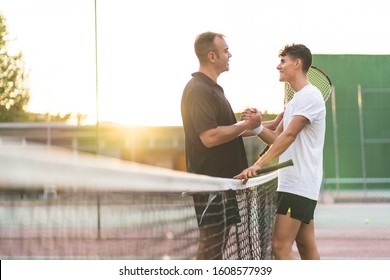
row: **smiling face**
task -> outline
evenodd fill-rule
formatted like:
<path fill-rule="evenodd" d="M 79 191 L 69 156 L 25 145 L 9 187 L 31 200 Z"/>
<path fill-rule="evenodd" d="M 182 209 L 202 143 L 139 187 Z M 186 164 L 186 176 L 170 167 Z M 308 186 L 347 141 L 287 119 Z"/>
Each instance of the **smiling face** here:
<path fill-rule="evenodd" d="M 221 36 L 216 36 L 214 40 L 215 49 L 210 52 L 209 54 L 211 58 L 214 62 L 215 67 L 219 73 L 226 72 L 224 71 L 229 71 L 229 60 L 232 55 L 229 51 L 229 48 L 224 38 L 220 37 Z"/>
<path fill-rule="evenodd" d="M 281 58 L 280 62 L 277 67 L 277 71 L 278 69 L 280 74 L 279 78 L 279 82 L 289 82 L 294 79 L 296 72 L 298 62 L 297 59 L 292 59 L 289 55 L 281 57 Z"/>

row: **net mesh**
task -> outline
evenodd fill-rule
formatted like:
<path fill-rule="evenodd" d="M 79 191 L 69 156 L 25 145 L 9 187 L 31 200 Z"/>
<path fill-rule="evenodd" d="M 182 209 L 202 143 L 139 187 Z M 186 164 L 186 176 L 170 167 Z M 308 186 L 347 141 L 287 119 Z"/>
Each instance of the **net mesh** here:
<path fill-rule="evenodd" d="M 114 159 L 69 152 L 64 150 L 35 148 L 0 149 L 0 245 L 0 259 L 119 259 L 196 259 L 200 239 L 193 199 L 188 193 L 199 192 L 210 192 L 224 193 L 228 190 L 234 190 L 238 203 L 241 222 L 231 227 L 228 235 L 219 246 L 224 246 L 223 259 L 273 259 L 270 245 L 274 220 L 277 174 L 273 172 L 250 180 L 244 187 L 238 180 L 217 178 L 141 165 Z"/>

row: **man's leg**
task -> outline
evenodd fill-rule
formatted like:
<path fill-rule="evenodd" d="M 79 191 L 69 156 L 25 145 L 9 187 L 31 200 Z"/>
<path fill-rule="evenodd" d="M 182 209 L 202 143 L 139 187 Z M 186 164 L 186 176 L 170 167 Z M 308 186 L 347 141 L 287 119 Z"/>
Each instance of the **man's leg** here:
<path fill-rule="evenodd" d="M 277 260 L 283 260 L 294 259 L 293 250 L 292 252 L 292 247 L 297 236 L 299 230 L 301 226 L 302 222 L 299 220 L 291 218 L 290 213 L 285 214 L 287 215 L 277 214 L 276 217 L 273 234 L 272 243 L 272 247 L 274 255 Z"/>
<path fill-rule="evenodd" d="M 311 220 L 309 224 L 302 223 L 297 235 L 296 242 L 299 253 L 301 257 L 301 259 L 306 260 L 319 260 L 320 256 L 318 251 L 316 242 L 315 237 L 314 224 L 314 220 Z"/>

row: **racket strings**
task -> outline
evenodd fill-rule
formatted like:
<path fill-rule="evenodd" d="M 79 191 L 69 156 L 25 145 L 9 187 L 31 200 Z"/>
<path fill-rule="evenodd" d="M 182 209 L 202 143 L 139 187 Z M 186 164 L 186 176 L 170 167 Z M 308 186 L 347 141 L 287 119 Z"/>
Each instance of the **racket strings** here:
<path fill-rule="evenodd" d="M 308 72 L 308 79 L 311 84 L 318 88 L 322 95 L 325 101 L 327 101 L 331 94 L 332 90 L 332 86 L 327 76 L 321 71 L 314 67 L 311 67 Z M 285 88 L 284 105 L 286 106 L 288 102 L 292 99 L 295 93 L 293 89 L 290 87 L 288 83 L 285 84 Z"/>
<path fill-rule="evenodd" d="M 332 89 L 332 87 L 327 77 L 319 71 L 316 71 L 312 70 L 314 71 L 309 71 L 308 76 L 309 82 L 313 85 L 317 87 L 319 89 L 323 96 L 325 101 L 328 99 L 331 93 Z"/>

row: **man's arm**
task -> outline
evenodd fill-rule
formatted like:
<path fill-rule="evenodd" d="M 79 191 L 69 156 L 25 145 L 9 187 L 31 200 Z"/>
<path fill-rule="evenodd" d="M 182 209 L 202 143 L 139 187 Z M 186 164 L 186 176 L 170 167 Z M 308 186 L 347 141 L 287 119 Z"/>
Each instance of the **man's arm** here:
<path fill-rule="evenodd" d="M 278 136 L 282 134 L 283 130 L 283 122 L 280 122 L 276 129 L 270 129 L 265 126 L 261 133 L 257 135 L 262 141 L 268 145 L 272 145 L 274 143 Z"/>
<path fill-rule="evenodd" d="M 261 116 L 258 112 L 253 118 L 249 119 L 244 122 L 228 126 L 219 126 L 215 128 L 204 131 L 199 134 L 201 140 L 204 145 L 208 148 L 214 147 L 231 141 L 240 136 L 248 130 L 251 130 L 257 127 L 261 124 Z"/>
<path fill-rule="evenodd" d="M 275 119 L 270 121 L 262 122 L 262 123 L 266 129 L 267 128 L 271 130 L 276 130 L 283 118 L 284 112 L 280 113 L 279 113 Z"/>
<path fill-rule="evenodd" d="M 235 178 L 243 180 L 244 185 L 248 180 L 248 179 L 257 176 L 257 172 L 267 163 L 278 157 L 287 150 L 289 146 L 293 143 L 300 132 L 305 126 L 308 122 L 308 119 L 302 116 L 294 116 L 288 125 L 279 136 L 275 137 L 281 128 L 280 129 L 281 123 L 275 132 L 265 129 L 258 135 L 262 140 L 268 144 L 272 144 L 271 148 L 269 149 L 267 153 L 263 156 L 254 164 L 250 167 L 246 169 L 235 177 Z"/>
<path fill-rule="evenodd" d="M 289 146 L 293 143 L 300 132 L 305 126 L 308 122 L 307 118 L 300 116 L 294 116 L 286 128 L 280 135 L 275 138 L 273 142 L 270 142 L 272 145 L 268 152 L 254 164 L 257 165 L 261 168 L 267 163 L 278 157 L 287 150 Z M 263 139 L 268 136 L 265 132 L 265 135 L 261 134 L 258 136 Z M 262 140 L 264 141 L 272 139 L 270 138 Z"/>

